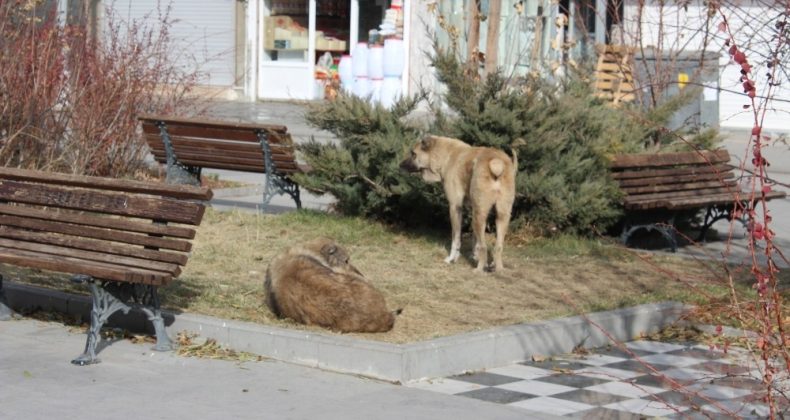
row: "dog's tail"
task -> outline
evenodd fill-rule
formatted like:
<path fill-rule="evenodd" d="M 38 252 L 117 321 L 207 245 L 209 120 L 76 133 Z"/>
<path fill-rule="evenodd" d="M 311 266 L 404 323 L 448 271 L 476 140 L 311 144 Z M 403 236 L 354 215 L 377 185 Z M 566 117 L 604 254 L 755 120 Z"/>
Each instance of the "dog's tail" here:
<path fill-rule="evenodd" d="M 501 176 L 504 171 L 504 162 L 498 158 L 494 158 L 489 161 L 489 170 L 496 180 Z"/>
<path fill-rule="evenodd" d="M 488 163 L 491 174 L 497 179 L 503 174 L 505 167 L 505 163 L 501 159 L 497 158 L 493 158 Z M 518 147 L 526 144 L 525 140 L 521 138 L 517 138 L 511 145 L 513 169 L 514 178 L 518 171 L 517 148 Z"/>

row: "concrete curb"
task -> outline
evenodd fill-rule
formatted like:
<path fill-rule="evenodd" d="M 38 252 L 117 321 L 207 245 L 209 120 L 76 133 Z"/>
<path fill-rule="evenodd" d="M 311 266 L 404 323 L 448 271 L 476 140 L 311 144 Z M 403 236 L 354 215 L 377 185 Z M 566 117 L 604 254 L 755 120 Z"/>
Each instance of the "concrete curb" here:
<path fill-rule="evenodd" d="M 258 354 L 279 360 L 328 370 L 361 375 L 400 383 L 427 378 L 446 376 L 470 371 L 502 366 L 530 359 L 532 355 L 553 355 L 571 352 L 576 346 L 595 347 L 610 344 L 610 339 L 589 321 L 603 328 L 616 340 L 627 341 L 644 332 L 654 332 L 679 320 L 688 307 L 679 303 L 665 302 L 565 318 L 510 326 L 407 344 L 392 344 L 341 336 L 271 327 L 247 322 L 233 321 L 186 313 L 164 315 L 170 331 L 190 331 L 199 333 L 201 337 L 212 338 L 233 349 Z M 90 298 L 38 287 L 5 282 L 9 304 L 14 310 L 21 311 L 37 308 L 56 311 L 88 319 L 91 306 Z M 143 312 L 134 311 L 125 317 L 117 312 L 107 324 L 135 331 L 153 332 Z"/>
<path fill-rule="evenodd" d="M 229 188 L 213 189 L 213 198 L 230 198 L 234 197 L 257 196 L 262 196 L 263 192 L 263 186 L 257 185 L 252 185 L 252 186 Z"/>

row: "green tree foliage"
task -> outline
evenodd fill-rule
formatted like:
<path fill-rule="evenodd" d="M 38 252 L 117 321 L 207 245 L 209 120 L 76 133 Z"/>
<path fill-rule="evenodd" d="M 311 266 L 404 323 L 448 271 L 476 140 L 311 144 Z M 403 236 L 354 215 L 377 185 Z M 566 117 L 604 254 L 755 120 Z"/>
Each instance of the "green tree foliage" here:
<path fill-rule="evenodd" d="M 310 173 L 297 176 L 297 182 L 309 190 L 320 193 L 329 193 L 337 198 L 337 210 L 345 214 L 369 217 L 391 222 L 422 223 L 434 219 L 437 211 L 446 214 L 446 206 L 441 197 L 441 190 L 435 185 L 427 185 L 417 178 L 400 170 L 398 166 L 408 150 L 420 137 L 419 131 L 403 122 L 404 117 L 415 109 L 418 103 L 418 98 L 407 98 L 400 101 L 391 111 L 357 97 L 341 95 L 335 101 L 311 106 L 306 116 L 309 123 L 336 134 L 339 144 L 321 142 L 313 140 L 299 146 L 305 160 L 313 169 Z"/>

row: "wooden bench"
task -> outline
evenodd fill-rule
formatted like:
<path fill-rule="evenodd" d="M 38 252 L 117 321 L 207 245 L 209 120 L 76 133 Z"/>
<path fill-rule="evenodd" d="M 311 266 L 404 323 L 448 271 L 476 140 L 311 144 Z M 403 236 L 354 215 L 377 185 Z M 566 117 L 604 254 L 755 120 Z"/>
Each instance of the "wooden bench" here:
<path fill-rule="evenodd" d="M 625 154 L 616 156 L 611 163 L 612 175 L 624 194 L 623 203 L 626 215 L 620 240 L 626 245 L 631 235 L 641 229 L 656 230 L 668 241 L 673 252 L 677 249 L 675 221 L 680 212 L 693 213 L 706 210 L 698 239 L 703 241 L 706 233 L 714 222 L 726 218 L 733 221 L 737 202 L 739 210 L 737 220 L 744 221 L 743 216 L 761 197 L 767 200 L 784 197 L 786 192 L 774 191 L 753 195 L 750 190 L 743 188 L 736 176 L 734 166 L 730 165 L 730 154 L 725 150 L 712 151 L 650 154 Z"/>
<path fill-rule="evenodd" d="M 204 214 L 205 202 L 213 195 L 208 188 L 60 174 L 0 167 L 0 263 L 73 274 L 72 281 L 87 284 L 92 295 L 91 323 L 84 353 L 71 362 L 81 365 L 97 362 L 96 351 L 100 330 L 105 321 L 118 310 L 128 313 L 132 307 L 140 308 L 153 324 L 156 335 L 156 350 L 170 350 L 172 343 L 166 333 L 160 310 L 157 288 L 166 285 L 179 275 L 188 258 L 195 232 Z M 0 318 L 8 319 L 12 312 L 2 291 L 2 277 L 0 277 Z"/>
<path fill-rule="evenodd" d="M 295 201 L 297 208 L 301 208 L 299 186 L 290 178 L 293 174 L 307 171 L 306 167 L 297 163 L 292 139 L 285 126 L 279 125 L 253 124 L 197 119 L 175 118 L 152 115 L 144 115 L 139 117 L 146 140 L 156 160 L 167 165 L 167 182 L 199 185 L 201 168 L 223 169 L 247 172 L 264 173 L 266 177 L 263 195 L 263 204 L 267 205 L 275 194 L 288 194 Z"/>

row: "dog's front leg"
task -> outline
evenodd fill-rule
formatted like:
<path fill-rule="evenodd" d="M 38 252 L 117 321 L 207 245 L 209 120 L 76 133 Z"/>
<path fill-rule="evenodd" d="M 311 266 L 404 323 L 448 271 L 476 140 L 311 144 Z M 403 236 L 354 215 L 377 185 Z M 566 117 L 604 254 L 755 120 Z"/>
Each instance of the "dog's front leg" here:
<path fill-rule="evenodd" d="M 460 257 L 461 237 L 462 207 L 462 204 L 452 205 L 451 203 L 450 210 L 450 216 L 452 231 L 452 242 L 449 256 L 445 260 L 446 263 L 453 263 Z"/>

